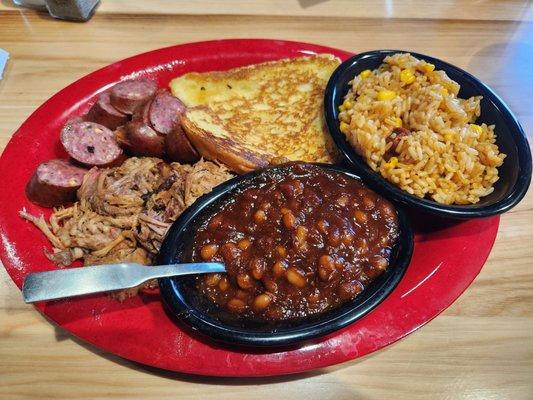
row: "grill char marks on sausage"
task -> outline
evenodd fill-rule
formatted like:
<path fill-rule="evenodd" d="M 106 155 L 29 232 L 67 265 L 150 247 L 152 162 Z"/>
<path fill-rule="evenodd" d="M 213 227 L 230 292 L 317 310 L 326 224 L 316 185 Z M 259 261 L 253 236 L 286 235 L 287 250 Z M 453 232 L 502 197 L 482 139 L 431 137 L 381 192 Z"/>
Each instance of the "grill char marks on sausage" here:
<path fill-rule="evenodd" d="M 134 156 L 142 156 L 162 158 L 164 153 L 165 138 L 154 130 L 148 125 L 140 121 L 133 121 L 128 123 L 116 131 L 115 136 L 122 147 L 130 154 Z"/>
<path fill-rule="evenodd" d="M 177 124 L 174 128 L 165 138 L 165 147 L 167 156 L 170 161 L 184 163 L 193 163 L 199 160 L 200 158 L 199 154 L 186 135 L 181 125 Z"/>

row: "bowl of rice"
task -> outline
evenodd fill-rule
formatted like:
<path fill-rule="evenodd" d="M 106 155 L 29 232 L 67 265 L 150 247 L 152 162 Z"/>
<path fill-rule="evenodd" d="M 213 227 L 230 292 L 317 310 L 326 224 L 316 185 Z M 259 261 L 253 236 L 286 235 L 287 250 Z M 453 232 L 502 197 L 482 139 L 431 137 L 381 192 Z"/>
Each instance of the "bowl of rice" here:
<path fill-rule="evenodd" d="M 358 54 L 342 63 L 330 78 L 325 95 L 325 113 L 329 131 L 345 159 L 370 187 L 393 200 L 409 207 L 413 207 L 446 217 L 457 218 L 485 217 L 505 212 L 517 204 L 525 195 L 531 179 L 531 151 L 524 131 L 506 104 L 488 87 L 470 74 L 450 64 L 426 55 L 395 50 L 381 50 Z"/>

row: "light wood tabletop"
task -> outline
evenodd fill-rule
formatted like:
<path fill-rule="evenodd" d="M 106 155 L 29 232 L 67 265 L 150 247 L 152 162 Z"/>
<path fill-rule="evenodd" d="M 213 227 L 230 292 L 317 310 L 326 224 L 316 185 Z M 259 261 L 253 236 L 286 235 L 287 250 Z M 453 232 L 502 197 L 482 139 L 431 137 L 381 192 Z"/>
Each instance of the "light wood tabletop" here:
<path fill-rule="evenodd" d="M 516 208 L 502 216 L 497 240 L 489 258 L 476 280 L 452 306 L 426 326 L 399 342 L 365 358 L 314 372 L 279 378 L 229 379 L 196 377 L 150 369 L 105 353 L 81 342 L 54 326 L 23 301 L 20 293 L 4 270 L 0 268 L 0 399 L 98 399 L 117 398 L 140 399 L 192 398 L 214 399 L 281 398 L 330 399 L 533 399 L 533 195 L 530 191 Z M 60 89 L 95 69 L 129 56 L 170 45 L 218 38 L 259 37 L 305 41 L 357 52 L 381 48 L 408 49 L 441 58 L 470 71 L 495 89 L 516 113 L 531 141 L 533 134 L 533 6 L 530 1 L 452 1 L 267 0 L 243 1 L 103 0 L 94 17 L 87 23 L 58 21 L 36 11 L 18 8 L 8 1 L 2 1 L 0 7 L 0 46 L 11 54 L 0 84 L 0 149 L 4 148 L 14 131 L 40 104 Z"/>

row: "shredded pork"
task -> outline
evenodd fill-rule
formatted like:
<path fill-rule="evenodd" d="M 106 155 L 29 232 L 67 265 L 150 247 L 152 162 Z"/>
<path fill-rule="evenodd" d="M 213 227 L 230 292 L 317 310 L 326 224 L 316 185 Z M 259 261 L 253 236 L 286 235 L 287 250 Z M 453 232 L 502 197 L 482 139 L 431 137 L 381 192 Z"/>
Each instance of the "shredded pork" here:
<path fill-rule="evenodd" d="M 167 230 L 180 214 L 200 196 L 210 191 L 217 185 L 231 178 L 231 174 L 224 166 L 207 161 L 202 160 L 192 165 L 168 164 L 157 158 L 134 158 L 127 159 L 120 167 L 104 169 L 93 168 L 87 174 L 78 192 L 78 201 L 72 207 L 55 209 L 47 222 L 43 216 L 35 216 L 24 211 L 20 212 L 21 217 L 31 222 L 42 231 L 53 246 L 52 251 L 44 251 L 48 258 L 60 266 L 67 266 L 79 259 L 86 265 L 92 265 L 122 262 L 136 262 L 146 265 L 152 264 Z M 120 300 L 137 294 L 140 287 L 119 292 L 114 296 Z M 156 282 L 150 282 L 142 288 L 153 288 Z"/>

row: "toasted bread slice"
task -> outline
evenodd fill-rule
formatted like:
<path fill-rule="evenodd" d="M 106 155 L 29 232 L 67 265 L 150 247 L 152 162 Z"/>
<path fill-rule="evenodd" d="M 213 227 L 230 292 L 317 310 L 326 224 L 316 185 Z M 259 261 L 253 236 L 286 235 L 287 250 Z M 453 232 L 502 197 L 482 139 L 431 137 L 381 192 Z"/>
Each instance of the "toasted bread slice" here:
<path fill-rule="evenodd" d="M 314 162 L 334 162 L 336 154 L 324 121 L 323 102 L 324 90 L 330 76 L 340 62 L 335 56 L 324 54 L 269 62 L 218 72 L 190 73 L 175 79 L 170 84 L 171 90 L 188 108 L 181 122 L 185 132 L 202 156 L 222 162 L 237 172 L 246 172 L 268 164 L 272 157 L 285 157 L 290 160 L 300 160 Z"/>

